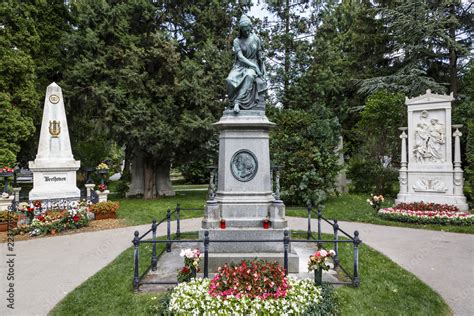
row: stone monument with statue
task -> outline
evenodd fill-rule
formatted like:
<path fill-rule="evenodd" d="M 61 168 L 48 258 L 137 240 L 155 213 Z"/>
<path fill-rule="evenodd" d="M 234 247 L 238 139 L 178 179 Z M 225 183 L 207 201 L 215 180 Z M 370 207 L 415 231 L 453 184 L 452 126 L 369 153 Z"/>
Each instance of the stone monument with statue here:
<path fill-rule="evenodd" d="M 229 98 L 229 108 L 225 110 L 219 122 L 214 124 L 219 131 L 219 156 L 218 167 L 211 170 L 210 190 L 200 233 L 201 238 L 205 231 L 209 231 L 209 267 L 211 272 L 225 263 L 237 262 L 243 259 L 251 259 L 257 256 L 267 260 L 276 260 L 283 264 L 283 243 L 284 231 L 289 228 L 285 216 L 285 206 L 279 196 L 279 176 L 278 169 L 272 167 L 270 160 L 269 143 L 269 130 L 276 126 L 265 116 L 265 101 L 266 85 L 262 43 L 258 36 L 252 33 L 250 19 L 243 14 L 239 23 L 239 36 L 233 41 L 233 49 L 235 56 L 235 62 L 226 80 Z M 290 248 L 289 259 L 289 272 L 298 272 L 298 257 Z M 213 243 L 212 240 L 277 240 L 282 240 L 282 243 L 268 242 L 255 243 L 249 242 L 237 242 Z"/>
<path fill-rule="evenodd" d="M 33 188 L 29 193 L 29 200 L 35 200 L 69 198 L 80 198 L 80 191 L 76 185 L 76 172 L 80 167 L 80 161 L 75 160 L 72 153 L 62 91 L 56 83 L 52 83 L 47 87 L 37 155 L 35 160 L 29 162 L 29 167 L 33 174 Z"/>
<path fill-rule="evenodd" d="M 430 202 L 457 206 L 460 210 L 467 211 L 468 207 L 463 191 L 463 172 L 461 168 L 460 131 L 461 125 L 451 125 L 451 103 L 454 99 L 452 95 L 445 95 L 435 94 L 427 89 L 426 94 L 410 99 L 405 99 L 408 110 L 408 128 L 404 127 L 400 128 L 402 132 L 400 137 L 402 141 L 401 166 L 399 178 L 400 184 L 400 191 L 395 202 L 397 204 L 404 202 Z M 454 138 L 454 162 L 452 155 L 452 138 Z"/>

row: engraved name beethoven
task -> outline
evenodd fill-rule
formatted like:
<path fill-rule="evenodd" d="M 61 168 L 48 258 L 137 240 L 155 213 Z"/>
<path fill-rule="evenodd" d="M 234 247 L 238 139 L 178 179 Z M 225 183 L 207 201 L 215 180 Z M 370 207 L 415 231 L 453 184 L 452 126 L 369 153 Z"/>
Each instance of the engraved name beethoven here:
<path fill-rule="evenodd" d="M 59 182 L 66 181 L 66 177 L 58 177 L 54 176 L 54 177 L 45 176 L 45 178 L 44 176 L 45 182 Z"/>

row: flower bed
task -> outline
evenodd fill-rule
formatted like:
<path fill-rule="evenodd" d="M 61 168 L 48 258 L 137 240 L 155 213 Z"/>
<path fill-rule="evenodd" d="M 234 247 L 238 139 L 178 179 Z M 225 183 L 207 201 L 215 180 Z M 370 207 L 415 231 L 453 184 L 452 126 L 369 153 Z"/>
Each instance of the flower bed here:
<path fill-rule="evenodd" d="M 77 229 L 88 225 L 89 221 L 87 214 L 87 206 L 81 202 L 75 208 L 68 210 L 63 209 L 42 211 L 40 201 L 34 201 L 31 205 L 24 203 L 20 203 L 18 210 L 25 217 L 31 220 L 31 224 L 20 224 L 17 228 L 13 229 L 13 234 L 23 234 L 28 233 L 32 236 L 36 236 L 46 234 L 55 234 L 70 229 Z"/>
<path fill-rule="evenodd" d="M 430 203 L 418 202 L 412 203 L 402 203 L 392 208 L 386 208 L 379 210 L 378 215 L 385 219 L 403 222 L 421 224 L 457 225 L 472 225 L 474 221 L 474 216 L 468 212 L 460 212 L 458 208 L 451 205 Z"/>
<path fill-rule="evenodd" d="M 274 298 L 252 298 L 245 296 L 238 298 L 232 295 L 227 295 L 225 298 L 220 296 L 213 297 L 209 292 L 210 285 L 212 281 L 208 279 L 193 279 L 187 283 L 181 283 L 172 291 L 169 307 L 170 312 L 178 314 L 211 315 L 272 315 L 295 314 L 303 314 L 314 305 L 321 302 L 321 289 L 314 284 L 311 280 L 297 280 L 289 279 L 288 282 L 289 287 L 285 297 L 276 299 Z"/>
<path fill-rule="evenodd" d="M 257 315 L 266 314 L 270 315 L 293 314 L 301 314 L 313 309 L 321 301 L 322 295 L 321 288 L 317 286 L 310 280 L 293 280 L 286 277 L 283 268 L 276 262 L 272 263 L 256 259 L 251 261 L 245 259 L 238 265 L 230 264 L 219 268 L 218 272 L 212 280 L 204 279 L 192 279 L 186 283 L 181 283 L 172 291 L 169 303 L 169 312 L 178 314 L 212 315 L 216 314 L 225 315 Z"/>

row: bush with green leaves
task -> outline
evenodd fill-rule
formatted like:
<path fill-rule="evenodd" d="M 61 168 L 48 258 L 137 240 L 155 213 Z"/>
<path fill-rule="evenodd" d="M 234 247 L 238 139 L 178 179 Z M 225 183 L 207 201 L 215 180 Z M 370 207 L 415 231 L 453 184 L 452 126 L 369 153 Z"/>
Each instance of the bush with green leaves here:
<path fill-rule="evenodd" d="M 357 134 L 360 144 L 358 152 L 352 159 L 349 165 L 349 176 L 353 182 L 353 189 L 357 192 L 371 192 L 379 194 L 388 194 L 393 192 L 393 185 L 397 178 L 397 169 L 399 165 L 400 157 L 400 132 L 398 128 L 406 125 L 406 108 L 404 104 L 404 95 L 400 93 L 393 93 L 385 90 L 381 90 L 369 96 L 361 114 L 361 119 L 353 132 Z"/>
<path fill-rule="evenodd" d="M 271 133 L 271 142 L 272 164 L 281 165 L 281 189 L 282 199 L 289 204 L 317 204 L 326 199 L 326 193 L 334 188 L 334 180 L 340 169 L 335 151 L 339 141 L 340 127 L 338 120 L 324 106 L 307 110 L 285 109 L 270 109 L 268 113 L 271 119 L 277 126 Z"/>

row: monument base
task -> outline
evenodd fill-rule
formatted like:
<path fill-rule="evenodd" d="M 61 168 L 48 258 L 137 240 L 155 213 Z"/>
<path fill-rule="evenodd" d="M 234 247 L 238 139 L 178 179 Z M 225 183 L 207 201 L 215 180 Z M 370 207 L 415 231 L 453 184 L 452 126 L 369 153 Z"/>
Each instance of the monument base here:
<path fill-rule="evenodd" d="M 285 229 L 275 229 L 271 228 L 267 229 L 261 228 L 230 228 L 226 227 L 225 229 L 201 229 L 199 233 L 200 239 L 203 239 L 205 230 L 209 232 L 209 272 L 212 273 L 216 271 L 218 267 L 232 262 L 237 263 L 244 259 L 252 259 L 259 258 L 268 261 L 278 261 L 283 267 L 284 263 L 284 246 L 283 239 Z M 290 243 L 288 257 L 288 268 L 290 273 L 299 273 L 299 257 L 294 251 L 292 252 Z M 242 240 L 256 240 L 260 242 L 242 242 Z M 213 240 L 224 240 L 227 242 L 213 242 Z M 276 243 L 272 240 L 280 240 Z"/>
<path fill-rule="evenodd" d="M 30 169 L 33 173 L 33 188 L 29 193 L 29 199 L 32 200 L 58 199 L 69 198 L 75 198 L 80 199 L 80 190 L 76 185 L 76 172 L 80 166 L 80 161 L 73 161 L 65 163 L 56 163 L 55 167 L 46 166 L 47 164 L 35 162 L 29 162 Z"/>
<path fill-rule="evenodd" d="M 451 195 L 424 194 L 419 194 L 408 193 L 404 194 L 398 194 L 395 201 L 395 205 L 402 203 L 421 202 L 442 204 L 446 204 L 455 206 L 461 211 L 468 211 L 469 209 L 468 205 L 466 201 L 466 197 L 462 195 L 461 196 Z"/>

